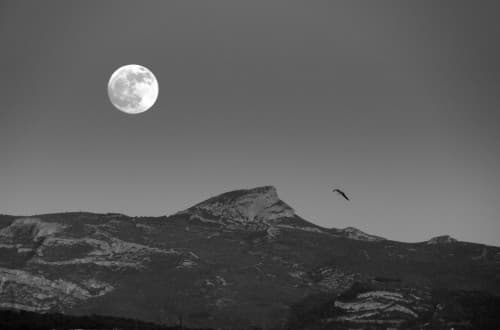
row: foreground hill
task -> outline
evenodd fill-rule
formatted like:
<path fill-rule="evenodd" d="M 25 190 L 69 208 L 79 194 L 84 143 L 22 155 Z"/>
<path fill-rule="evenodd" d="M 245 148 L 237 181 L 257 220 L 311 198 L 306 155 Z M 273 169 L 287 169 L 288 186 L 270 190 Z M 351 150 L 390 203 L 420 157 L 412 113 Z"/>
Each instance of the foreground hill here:
<path fill-rule="evenodd" d="M 93 315 L 87 316 L 75 316 L 56 313 L 41 313 L 13 310 L 0 310 L 0 329 L 5 330 L 19 330 L 23 329 L 32 330 L 74 329 L 113 329 L 156 330 L 176 330 L 180 328 L 176 327 L 167 327 L 152 323 L 138 321 L 132 319 Z M 209 329 L 203 329 L 197 328 L 197 330 L 211 330 Z M 184 330 L 190 330 L 189 328 L 183 327 Z"/>
<path fill-rule="evenodd" d="M 49 214 L 30 217 L 0 216 L 0 307 L 42 312 L 59 312 L 79 315 L 96 314 L 135 318 L 174 326 L 181 318 L 185 324 L 192 327 L 261 328 L 407 328 L 414 325 L 423 328 L 438 328 L 450 325 L 472 329 L 479 324 L 484 328 L 495 322 L 489 308 L 498 306 L 496 296 L 500 294 L 500 248 L 472 243 L 460 242 L 448 237 L 438 237 L 422 243 L 402 243 L 367 234 L 354 228 L 328 229 L 315 225 L 298 216 L 290 206 L 279 199 L 275 188 L 270 186 L 230 192 L 214 197 L 169 217 L 130 217 L 120 214 L 69 213 Z M 479 320 L 471 316 L 479 312 L 465 312 L 472 300 L 484 317 Z"/>

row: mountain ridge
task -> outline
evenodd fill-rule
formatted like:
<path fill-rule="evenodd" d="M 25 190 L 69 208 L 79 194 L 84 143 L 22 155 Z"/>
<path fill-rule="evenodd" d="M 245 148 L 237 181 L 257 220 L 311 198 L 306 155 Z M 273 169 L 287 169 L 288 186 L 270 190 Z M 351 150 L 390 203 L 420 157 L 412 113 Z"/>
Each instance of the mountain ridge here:
<path fill-rule="evenodd" d="M 26 218 L 64 214 L 69 215 L 84 215 L 117 216 L 140 219 L 141 218 L 167 218 L 173 216 L 192 213 L 193 218 L 197 217 L 201 220 L 210 221 L 210 219 L 204 219 L 202 215 L 202 211 L 207 205 L 221 202 L 222 201 L 234 200 L 249 195 L 257 196 L 261 194 L 268 197 L 278 205 L 274 205 L 277 210 L 282 209 L 283 214 L 276 214 L 279 216 L 298 217 L 308 223 L 310 227 L 319 229 L 326 232 L 347 238 L 371 241 L 384 240 L 389 240 L 404 243 L 420 243 L 424 242 L 430 244 L 443 244 L 446 239 L 449 243 L 458 242 L 460 241 L 446 234 L 431 237 L 426 240 L 416 241 L 401 241 L 396 239 L 390 239 L 376 235 L 370 234 L 356 227 L 348 226 L 343 228 L 327 227 L 308 221 L 297 215 L 295 209 L 279 198 L 276 187 L 271 185 L 265 185 L 252 188 L 231 190 L 208 198 L 191 206 L 186 209 L 169 214 L 156 216 L 131 216 L 121 212 L 76 211 L 58 212 L 44 213 L 27 216 L 0 214 L 0 216 L 15 218 Z M 468 243 L 480 244 L 490 246 L 497 246 L 479 242 L 470 242 Z M 230 216 L 234 217 L 238 212 L 233 212 Z M 243 218 L 239 217 L 240 223 Z M 250 220 L 252 223 L 253 217 Z"/>
<path fill-rule="evenodd" d="M 320 227 L 298 216 L 293 208 L 280 199 L 274 186 L 265 186 L 217 195 L 170 216 L 152 217 L 130 217 L 120 213 L 104 213 L 76 212 L 43 214 L 32 217 L 0 216 L 0 307 L 43 312 L 62 312 L 75 315 L 96 314 L 124 317 L 132 314 L 142 320 L 173 325 L 182 317 L 188 326 L 223 328 L 294 328 L 296 305 L 309 311 L 322 307 L 324 298 L 329 304 L 319 320 L 325 329 L 377 324 L 386 327 L 404 328 L 409 324 L 425 324 L 431 321 L 452 320 L 442 311 L 455 311 L 462 298 L 444 298 L 435 290 L 464 290 L 500 295 L 500 247 L 456 241 L 446 236 L 433 240 L 439 244 L 398 242 L 368 234 L 351 227 L 341 229 Z M 435 311 L 436 301 L 448 307 Z"/>

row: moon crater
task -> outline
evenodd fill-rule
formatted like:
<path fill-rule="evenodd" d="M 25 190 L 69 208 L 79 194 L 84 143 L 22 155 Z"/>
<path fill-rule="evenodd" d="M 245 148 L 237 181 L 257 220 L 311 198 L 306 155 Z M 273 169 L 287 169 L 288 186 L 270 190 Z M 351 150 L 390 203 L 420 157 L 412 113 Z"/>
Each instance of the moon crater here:
<path fill-rule="evenodd" d="M 131 64 L 120 67 L 111 76 L 108 83 L 108 95 L 111 102 L 117 109 L 129 114 L 136 114 L 144 112 L 150 109 L 154 104 L 158 96 L 159 88 L 157 79 L 151 71 L 145 67 L 135 64 Z"/>

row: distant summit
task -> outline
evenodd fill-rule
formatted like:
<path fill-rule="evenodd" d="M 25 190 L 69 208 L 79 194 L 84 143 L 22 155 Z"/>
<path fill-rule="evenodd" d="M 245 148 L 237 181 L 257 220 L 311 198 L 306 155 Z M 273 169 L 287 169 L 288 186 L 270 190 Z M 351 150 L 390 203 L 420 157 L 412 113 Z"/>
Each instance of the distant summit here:
<path fill-rule="evenodd" d="M 274 221 L 281 218 L 291 218 L 296 216 L 294 210 L 287 204 L 279 199 L 276 188 L 272 186 L 256 187 L 258 188 L 231 191 L 208 199 L 191 207 L 177 214 L 188 214 L 203 221 L 233 224 L 244 224 Z"/>
<path fill-rule="evenodd" d="M 447 244 L 457 242 L 457 240 L 448 235 L 440 235 L 442 236 L 437 236 L 432 238 L 425 243 L 429 244 Z"/>

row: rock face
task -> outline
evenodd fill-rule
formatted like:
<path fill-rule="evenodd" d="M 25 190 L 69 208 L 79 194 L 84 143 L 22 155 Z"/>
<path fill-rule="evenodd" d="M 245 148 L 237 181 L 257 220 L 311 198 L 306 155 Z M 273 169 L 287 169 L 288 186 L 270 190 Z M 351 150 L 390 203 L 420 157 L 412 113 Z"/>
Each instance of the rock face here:
<path fill-rule="evenodd" d="M 230 192 L 209 199 L 169 217 L 129 217 L 121 214 L 63 213 L 24 217 L 0 216 L 0 307 L 39 311 L 56 311 L 74 314 L 100 314 L 131 317 L 172 325 L 183 315 L 184 324 L 195 327 L 248 328 L 254 326 L 263 328 L 282 327 L 293 324 L 293 315 L 303 315 L 294 306 L 313 312 L 316 297 L 327 297 L 326 310 L 335 312 L 321 314 L 319 329 L 382 325 L 386 327 L 404 328 L 408 324 L 425 324 L 428 320 L 434 289 L 473 290 L 500 294 L 499 263 L 500 248 L 468 243 L 443 244 L 454 240 L 439 238 L 423 243 L 399 243 L 368 234 L 354 228 L 326 229 L 313 224 L 298 216 L 292 208 L 280 199 L 274 187 L 268 186 Z M 363 291 L 348 294 L 359 285 L 363 286 Z M 310 315 L 301 319 L 310 321 Z"/>
<path fill-rule="evenodd" d="M 298 217 L 293 209 L 279 198 L 275 187 L 271 186 L 265 186 L 247 190 L 238 190 L 225 193 L 209 199 L 194 206 L 184 211 L 178 213 L 178 215 L 188 215 L 192 220 L 196 219 L 203 222 L 210 222 L 222 225 L 227 229 L 264 230 L 269 231 L 271 236 L 277 234 L 280 228 L 294 228 L 303 230 L 318 231 L 322 231 L 321 228 Z"/>
<path fill-rule="evenodd" d="M 276 189 L 271 186 L 265 186 L 247 190 L 239 190 L 230 192 L 211 198 L 192 207 L 184 212 L 197 215 L 201 218 L 206 217 L 220 221 L 237 222 L 235 223 L 263 222 L 272 221 L 281 218 L 294 217 L 295 213 L 293 209 L 279 199 Z"/>

